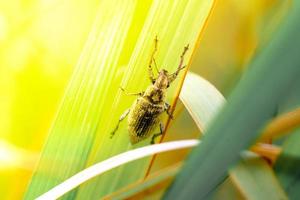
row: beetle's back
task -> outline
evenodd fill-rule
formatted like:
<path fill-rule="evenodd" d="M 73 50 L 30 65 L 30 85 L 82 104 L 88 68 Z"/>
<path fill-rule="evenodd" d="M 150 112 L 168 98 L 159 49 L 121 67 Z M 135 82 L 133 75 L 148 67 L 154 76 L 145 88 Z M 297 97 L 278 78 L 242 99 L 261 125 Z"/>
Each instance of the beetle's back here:
<path fill-rule="evenodd" d="M 159 104 L 154 104 L 150 102 L 144 97 L 139 97 L 134 103 L 131 108 L 130 112 L 128 116 L 128 128 L 130 136 L 131 143 L 134 144 L 150 136 L 155 128 L 158 124 L 160 120 L 159 119 L 160 114 L 164 111 L 164 108 L 163 103 Z"/>

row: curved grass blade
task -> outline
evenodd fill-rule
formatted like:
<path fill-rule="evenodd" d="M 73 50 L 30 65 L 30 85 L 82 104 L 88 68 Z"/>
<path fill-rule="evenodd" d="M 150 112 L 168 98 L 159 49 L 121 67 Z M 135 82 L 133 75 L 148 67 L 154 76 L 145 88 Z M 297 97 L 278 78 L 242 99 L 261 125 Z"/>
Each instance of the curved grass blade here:
<path fill-rule="evenodd" d="M 56 186 L 42 195 L 37 198 L 37 200 L 57 199 L 69 191 L 73 189 L 79 185 L 94 177 L 112 169 L 119 166 L 132 161 L 145 157 L 159 153 L 165 152 L 166 151 L 177 150 L 179 149 L 193 147 L 199 144 L 199 140 L 186 140 L 182 141 L 177 141 L 151 145 L 132 150 L 118 155 L 110 158 L 85 169 L 66 180 L 62 183 Z"/>
<path fill-rule="evenodd" d="M 298 24 L 300 3 L 299 1 L 295 1 L 294 7 L 289 14 L 288 18 L 282 26 L 280 30 L 269 45 L 255 60 L 228 100 L 227 104 L 207 131 L 207 135 L 203 139 L 202 145 L 194 149 L 180 174 L 176 178 L 170 189 L 165 195 L 165 199 L 179 199 L 188 198 L 207 199 L 227 175 L 227 170 L 239 160 L 239 153 L 249 147 L 254 142 L 263 126 L 272 118 L 278 104 L 284 99 L 286 93 L 300 74 L 300 58 L 298 54 L 300 43 L 298 39 L 300 32 L 299 22 Z"/>
<path fill-rule="evenodd" d="M 201 132 L 203 133 L 206 129 L 210 122 L 224 104 L 225 100 L 222 94 L 211 84 L 206 80 L 195 74 L 191 72 L 189 72 L 186 77 L 180 94 L 180 99 L 193 118 Z"/>
<path fill-rule="evenodd" d="M 273 165 L 275 163 L 282 151 L 282 148 L 274 145 L 263 143 L 258 143 L 253 146 L 252 146 L 250 150 L 255 153 L 259 155 L 264 158 L 270 162 L 269 164 Z"/>
<path fill-rule="evenodd" d="M 258 140 L 263 141 L 268 141 L 276 139 L 280 137 L 282 137 L 300 126 L 300 108 L 298 108 L 296 109 L 291 111 L 283 114 L 275 118 L 266 128 L 263 132 L 261 138 Z"/>

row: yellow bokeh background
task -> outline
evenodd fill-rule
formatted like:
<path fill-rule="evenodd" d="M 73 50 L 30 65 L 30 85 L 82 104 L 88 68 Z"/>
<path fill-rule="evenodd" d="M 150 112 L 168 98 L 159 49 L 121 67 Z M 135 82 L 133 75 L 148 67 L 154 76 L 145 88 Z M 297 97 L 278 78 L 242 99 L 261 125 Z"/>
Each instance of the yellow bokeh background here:
<path fill-rule="evenodd" d="M 73 70 L 79 58 L 81 51 L 91 29 L 96 14 L 99 1 L 93 0 L 89 1 L 79 0 L 49 1 L 25 0 L 21 1 L 11 0 L 9 1 L 0 1 L 0 189 L 1 199 L 20 199 L 25 190 L 50 128 Z M 281 4 L 272 0 L 248 0 L 243 2 L 236 0 L 219 0 L 204 33 L 192 65 L 192 70 L 198 72 L 215 84 L 224 94 L 228 93 L 254 53 L 257 46 L 262 45 L 270 38 L 270 34 L 286 11 L 286 4 Z"/>
<path fill-rule="evenodd" d="M 10 0 L 12 1 L 0 1 L 0 112 L 0 189 L 1 199 L 20 199 L 25 189 L 43 144 L 56 112 L 73 69 L 76 64 L 93 22 L 99 2 L 94 0 L 86 2 L 82 0 L 52 1 L 47 0 L 43 1 L 32 0 L 24 1 Z"/>

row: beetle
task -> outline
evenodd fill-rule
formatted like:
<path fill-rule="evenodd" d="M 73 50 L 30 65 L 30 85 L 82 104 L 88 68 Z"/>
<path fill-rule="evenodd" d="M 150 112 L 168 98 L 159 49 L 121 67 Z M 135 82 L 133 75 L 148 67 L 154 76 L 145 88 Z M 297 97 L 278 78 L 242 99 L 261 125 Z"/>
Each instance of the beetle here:
<path fill-rule="evenodd" d="M 186 67 L 183 64 L 185 55 L 190 45 L 185 46 L 180 58 L 180 62 L 177 70 L 173 73 L 169 74 L 167 70 L 164 69 L 158 70 L 154 56 L 157 51 L 157 46 L 158 40 L 156 35 L 154 42 L 154 49 L 152 53 L 148 67 L 148 71 L 150 80 L 152 84 L 148 86 L 145 92 L 135 93 L 128 93 L 122 88 L 120 88 L 125 94 L 130 95 L 137 95 L 138 97 L 134 102 L 131 107 L 124 112 L 121 116 L 115 128 L 111 133 L 111 139 L 118 129 L 120 123 L 128 116 L 128 128 L 130 140 L 131 144 L 135 144 L 141 141 L 146 139 L 152 135 L 151 144 L 154 144 L 155 138 L 163 134 L 164 128 L 163 124 L 160 120 L 160 117 L 163 112 L 166 112 L 172 120 L 174 118 L 170 112 L 170 106 L 165 100 L 165 96 L 167 89 L 170 85 L 177 77 L 180 71 Z M 152 66 L 153 62 L 159 75 L 155 78 Z M 154 130 L 158 125 L 160 123 L 160 133 L 152 134 Z"/>

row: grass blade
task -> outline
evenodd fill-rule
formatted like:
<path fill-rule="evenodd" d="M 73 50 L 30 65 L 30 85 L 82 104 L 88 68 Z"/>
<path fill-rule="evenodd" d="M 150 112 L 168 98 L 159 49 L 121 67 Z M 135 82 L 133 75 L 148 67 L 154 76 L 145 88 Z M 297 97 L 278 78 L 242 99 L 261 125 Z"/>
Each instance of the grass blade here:
<path fill-rule="evenodd" d="M 26 194 L 25 199 L 33 199 L 66 178 L 80 170 L 86 165 L 90 149 L 93 143 L 95 138 L 100 112 L 94 112 L 102 107 L 100 98 L 107 88 L 103 87 L 103 83 L 109 83 L 108 78 L 102 78 L 109 73 L 108 69 L 115 72 L 117 65 L 115 58 L 119 57 L 129 25 L 128 21 L 135 6 L 133 3 L 117 3 L 117 1 L 111 1 L 109 2 L 102 2 L 100 6 L 98 18 L 90 35 L 89 40 L 86 45 L 72 79 L 66 92 L 64 100 L 62 104 L 43 151 L 41 159 L 31 181 Z M 70 198 L 74 197 L 75 192 L 71 192 L 68 197 Z M 125 14 L 128 19 L 123 19 Z"/>
<path fill-rule="evenodd" d="M 37 200 L 57 199 L 66 193 L 74 188 L 90 179 L 114 168 L 129 162 L 151 155 L 167 151 L 175 150 L 185 148 L 191 147 L 195 146 L 199 144 L 199 140 L 186 140 L 184 141 L 177 141 L 151 145 L 132 150 L 118 155 L 96 164 L 87 168 L 71 177 L 53 188 L 37 198 Z"/>
<path fill-rule="evenodd" d="M 262 135 L 260 139 L 262 141 L 266 141 L 274 139 L 281 137 L 300 126 L 300 108 L 298 108 L 294 110 L 277 117 L 267 126 Z"/>
<path fill-rule="evenodd" d="M 235 185 L 239 188 L 245 199 L 257 200 L 264 199 L 277 199 L 279 200 L 288 199 L 284 191 L 281 187 L 273 171 L 266 161 L 254 154 L 249 152 L 245 152 L 242 156 L 241 162 L 230 171 L 230 177 L 233 181 Z"/>
<path fill-rule="evenodd" d="M 186 108 L 189 112 L 196 123 L 201 132 L 205 132 L 204 131 L 209 124 L 209 123 L 217 113 L 225 102 L 225 100 L 221 93 L 211 84 L 207 81 L 199 76 L 193 73 L 189 72 L 186 77 L 182 90 L 180 94 L 180 98 Z"/>

